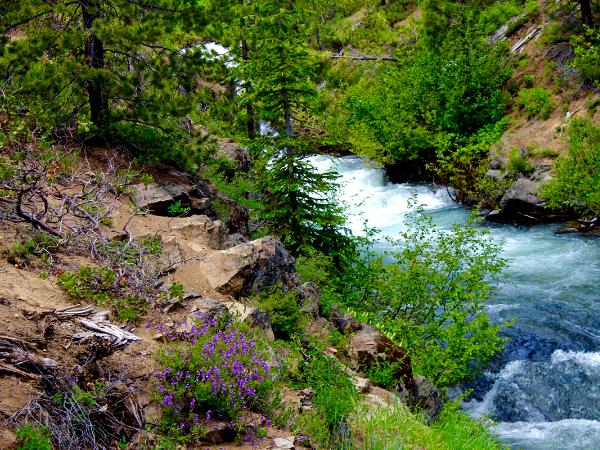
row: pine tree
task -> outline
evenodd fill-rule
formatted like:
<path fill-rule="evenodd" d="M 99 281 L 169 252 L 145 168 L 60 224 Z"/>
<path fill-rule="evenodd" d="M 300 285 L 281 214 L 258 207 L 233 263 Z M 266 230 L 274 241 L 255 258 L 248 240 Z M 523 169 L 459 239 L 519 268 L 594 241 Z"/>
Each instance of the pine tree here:
<path fill-rule="evenodd" d="M 314 80 L 314 63 L 307 46 L 308 36 L 304 12 L 294 0 L 256 0 L 246 22 L 249 26 L 249 35 L 254 51 L 242 65 L 242 78 L 252 82 L 253 89 L 242 94 L 243 100 L 253 102 L 258 118 L 272 123 L 279 134 L 260 139 L 259 146 L 266 157 L 261 180 L 263 196 L 263 215 L 272 230 L 281 237 L 294 254 L 306 253 L 312 248 L 331 253 L 339 252 L 344 247 L 349 245 L 349 240 L 341 228 L 344 222 L 341 209 L 333 202 L 334 182 L 334 173 L 318 174 L 305 157 L 314 151 L 314 142 L 297 134 L 296 129 L 301 122 L 302 117 L 310 112 L 318 95 Z"/>
<path fill-rule="evenodd" d="M 6 44 L 0 55 L 0 68 L 9 88 L 18 92 L 28 111 L 39 109 L 51 115 L 53 120 L 67 125 L 90 122 L 101 130 L 106 130 L 110 124 L 125 122 L 163 128 L 170 122 L 170 117 L 180 118 L 191 106 L 190 97 L 182 94 L 194 88 L 193 77 L 201 60 L 191 52 L 181 52 L 178 44 L 174 39 L 174 32 L 181 28 L 191 30 L 202 22 L 201 10 L 193 0 L 86 0 L 43 2 L 33 0 L 8 1 L 0 21 L 0 33 Z"/>

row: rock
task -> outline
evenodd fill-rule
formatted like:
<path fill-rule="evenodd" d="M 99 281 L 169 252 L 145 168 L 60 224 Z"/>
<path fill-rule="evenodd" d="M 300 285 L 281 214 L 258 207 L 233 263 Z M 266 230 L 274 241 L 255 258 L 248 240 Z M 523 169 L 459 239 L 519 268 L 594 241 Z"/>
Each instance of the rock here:
<path fill-rule="evenodd" d="M 204 435 L 202 439 L 213 444 L 220 444 L 226 442 L 231 442 L 235 439 L 236 433 L 235 429 L 232 423 L 226 422 L 216 421 L 212 421 L 208 427 L 208 431 Z"/>
<path fill-rule="evenodd" d="M 127 193 L 136 207 L 143 210 L 147 210 L 152 213 L 166 214 L 167 209 L 174 201 L 173 196 L 164 188 L 154 183 L 146 184 L 141 183 L 130 186 L 127 190 Z"/>
<path fill-rule="evenodd" d="M 189 202 L 188 189 L 181 185 L 174 183 L 169 183 L 159 186 L 163 189 L 172 197 L 174 201 L 184 201 Z"/>
<path fill-rule="evenodd" d="M 348 354 L 357 369 L 364 370 L 384 362 L 396 364 L 395 378 L 398 380 L 398 389 L 404 392 L 406 400 L 409 405 L 415 405 L 418 397 L 418 391 L 413 376 L 411 362 L 409 354 L 403 349 L 395 344 L 379 330 L 367 324 L 360 323 L 358 331 L 350 336 L 347 348 Z"/>
<path fill-rule="evenodd" d="M 334 327 L 341 333 L 344 334 L 348 331 L 351 331 L 352 324 L 357 322 L 355 322 L 353 317 L 349 314 L 342 314 L 340 309 L 338 305 L 334 304 L 330 310 L 329 320 Z"/>
<path fill-rule="evenodd" d="M 318 317 L 309 322 L 305 328 L 305 332 L 310 335 L 326 339 L 331 333 L 335 331 L 331 323 L 324 318 Z"/>
<path fill-rule="evenodd" d="M 306 283 L 302 283 L 298 288 L 298 294 L 300 306 L 300 311 L 313 317 L 318 317 L 320 308 L 320 294 L 317 284 L 308 282 Z"/>
<path fill-rule="evenodd" d="M 205 297 L 197 300 L 192 307 L 192 312 L 198 317 L 209 319 L 220 316 L 228 310 L 224 303 L 218 300 L 207 297 Z"/>
<path fill-rule="evenodd" d="M 274 340 L 274 333 L 272 329 L 269 314 L 257 308 L 237 302 L 224 302 L 225 305 L 229 312 L 237 321 L 246 323 L 250 326 L 257 328 L 263 331 L 267 339 Z"/>
<path fill-rule="evenodd" d="M 206 216 L 202 215 L 192 215 L 194 216 L 175 218 L 170 222 L 170 232 L 181 238 L 214 250 L 221 250 L 230 247 L 229 235 L 226 227 L 220 220 L 213 220 Z"/>
<path fill-rule="evenodd" d="M 236 164 L 236 169 L 243 171 L 249 171 L 252 167 L 252 160 L 248 151 L 246 148 L 229 139 L 221 139 L 218 145 L 217 156 L 228 160 Z"/>
<path fill-rule="evenodd" d="M 441 395 L 430 380 L 422 376 L 418 375 L 414 377 L 414 378 L 418 393 L 418 399 L 415 406 L 423 411 L 427 420 L 435 420 L 441 412 L 443 405 L 443 400 Z"/>
<path fill-rule="evenodd" d="M 283 438 L 274 438 L 273 441 L 275 448 L 280 449 L 293 449 L 294 447 L 295 437 L 293 436 L 289 436 L 291 437 Z"/>
<path fill-rule="evenodd" d="M 190 196 L 190 205 L 194 213 L 205 215 L 211 218 L 216 218 L 216 213 L 212 204 L 210 197 L 200 197 Z"/>
<path fill-rule="evenodd" d="M 509 223 L 523 225 L 531 225 L 539 223 L 544 223 L 559 220 L 562 216 L 556 212 L 546 209 L 546 202 L 536 195 L 542 182 L 532 180 L 528 178 L 522 177 L 514 182 L 509 189 L 505 192 L 500 201 L 500 209 L 493 211 L 486 216 L 487 221 L 502 223 Z"/>
<path fill-rule="evenodd" d="M 259 292 L 267 287 L 282 283 L 287 287 L 293 286 L 297 281 L 297 276 L 295 272 L 295 260 L 285 249 L 280 241 L 272 237 L 265 237 L 257 240 L 235 246 L 223 251 L 213 253 L 198 264 L 198 269 L 207 280 L 211 288 L 223 294 L 237 296 Z"/>

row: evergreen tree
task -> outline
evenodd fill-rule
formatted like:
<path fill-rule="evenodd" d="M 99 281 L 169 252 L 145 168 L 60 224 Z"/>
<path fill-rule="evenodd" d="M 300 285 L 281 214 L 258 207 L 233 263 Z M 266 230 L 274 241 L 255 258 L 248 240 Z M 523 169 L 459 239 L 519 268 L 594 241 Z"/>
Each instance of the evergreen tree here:
<path fill-rule="evenodd" d="M 329 252 L 336 252 L 350 243 L 340 228 L 344 222 L 341 209 L 332 200 L 334 173 L 318 174 L 306 159 L 306 155 L 314 151 L 314 145 L 309 139 L 298 136 L 296 129 L 301 122 L 302 116 L 310 111 L 318 95 L 314 81 L 314 62 L 308 51 L 304 12 L 294 0 L 257 0 L 254 4 L 247 22 L 254 51 L 247 60 L 243 61 L 242 78 L 252 83 L 253 89 L 242 94 L 244 101 L 250 101 L 255 105 L 257 117 L 273 124 L 278 131 L 276 135 L 261 139 L 259 145 L 266 158 L 265 168 L 262 180 L 263 202 L 263 216 L 273 231 L 278 233 L 294 254 L 304 253 L 314 248 Z"/>
<path fill-rule="evenodd" d="M 191 98 L 182 94 L 194 88 L 194 76 L 201 61 L 191 52 L 182 52 L 174 37 L 174 32 L 185 27 L 189 31 L 201 23 L 201 10 L 194 0 L 87 0 L 46 2 L 24 0 L 10 2 L 5 6 L 0 23 L 0 34 L 6 44 L 0 54 L 0 69 L 8 83 L 7 88 L 18 92 L 28 111 L 39 109 L 51 113 L 52 119 L 69 126 L 90 121 L 103 131 L 111 124 L 122 122 L 143 124 L 162 129 L 174 118 L 180 118 L 191 107 Z"/>

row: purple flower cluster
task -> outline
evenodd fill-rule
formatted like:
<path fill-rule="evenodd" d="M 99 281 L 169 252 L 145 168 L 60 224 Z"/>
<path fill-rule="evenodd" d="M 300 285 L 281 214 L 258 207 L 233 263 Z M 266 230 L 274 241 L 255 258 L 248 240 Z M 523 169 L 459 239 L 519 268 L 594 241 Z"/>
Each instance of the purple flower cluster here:
<path fill-rule="evenodd" d="M 163 326 L 156 327 L 167 337 L 167 342 L 160 354 L 160 359 L 164 366 L 164 370 L 153 373 L 159 381 L 159 395 L 163 421 L 166 420 L 171 430 L 175 425 L 183 433 L 197 434 L 203 430 L 207 430 L 211 420 L 216 419 L 238 421 L 242 419 L 243 412 L 257 402 L 258 392 L 263 384 L 271 377 L 270 368 L 259 344 L 231 324 L 221 329 L 214 319 L 204 321 L 200 316 L 198 322 L 190 326 L 186 323 L 181 323 L 174 332 Z"/>

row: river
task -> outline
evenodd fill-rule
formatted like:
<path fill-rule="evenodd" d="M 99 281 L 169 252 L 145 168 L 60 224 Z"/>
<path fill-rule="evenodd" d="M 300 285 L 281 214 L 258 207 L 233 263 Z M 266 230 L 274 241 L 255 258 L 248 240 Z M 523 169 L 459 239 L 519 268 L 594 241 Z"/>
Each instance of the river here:
<path fill-rule="evenodd" d="M 516 319 L 516 323 L 505 332 L 511 339 L 502 353 L 495 358 L 487 373 L 472 386 L 474 393 L 462 406 L 473 418 L 488 417 L 494 421 L 492 431 L 513 448 L 532 449 L 600 449 L 600 239 L 586 236 L 555 235 L 556 225 L 542 225 L 528 228 L 503 225 L 491 225 L 489 237 L 503 244 L 504 254 L 509 260 L 506 279 L 487 306 L 490 316 L 496 321 Z M 462 207 L 452 202 L 444 188 L 435 188 L 431 185 L 393 184 L 387 181 L 383 171 L 362 158 L 315 156 L 310 160 L 319 171 L 334 169 L 340 174 L 339 201 L 346 206 L 351 230 L 360 235 L 365 218 L 370 226 L 379 228 L 384 235 L 396 236 L 404 225 L 410 197 L 414 194 L 440 227 L 449 229 L 453 223 L 465 223 L 469 213 Z"/>

